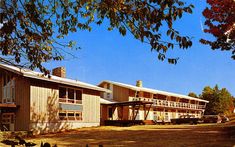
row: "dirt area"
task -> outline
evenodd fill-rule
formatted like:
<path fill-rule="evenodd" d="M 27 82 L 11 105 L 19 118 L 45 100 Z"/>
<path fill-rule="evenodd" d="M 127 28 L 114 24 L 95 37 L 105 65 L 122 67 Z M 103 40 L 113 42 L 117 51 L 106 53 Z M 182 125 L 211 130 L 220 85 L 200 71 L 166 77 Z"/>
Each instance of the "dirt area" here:
<path fill-rule="evenodd" d="M 64 132 L 44 135 L 36 136 L 33 138 L 27 138 L 26 140 L 36 143 L 39 147 L 42 142 L 48 142 L 52 144 L 57 144 L 58 147 L 66 147 L 95 146 L 103 145 L 104 147 L 109 146 L 144 146 L 169 147 L 205 147 L 235 147 L 235 125 L 213 124 L 201 124 L 199 125 L 152 125 L 125 127 L 116 127 L 108 126 L 88 128 L 77 129 Z M 0 143 L 1 147 L 5 145 Z"/>
<path fill-rule="evenodd" d="M 220 124 L 222 125 L 208 124 L 201 124 L 199 125 L 147 125 L 143 126 L 121 127 L 114 127 L 108 126 L 104 127 L 86 128 L 79 129 L 53 134 L 41 135 L 34 138 L 28 138 L 25 140 L 37 143 L 39 147 L 41 142 L 48 142 L 52 144 L 57 144 L 58 147 L 71 147 L 90 146 L 94 146 L 103 145 L 104 147 L 109 146 L 140 146 L 147 147 L 145 146 L 168 147 L 195 147 L 235 147 L 235 126 Z"/>

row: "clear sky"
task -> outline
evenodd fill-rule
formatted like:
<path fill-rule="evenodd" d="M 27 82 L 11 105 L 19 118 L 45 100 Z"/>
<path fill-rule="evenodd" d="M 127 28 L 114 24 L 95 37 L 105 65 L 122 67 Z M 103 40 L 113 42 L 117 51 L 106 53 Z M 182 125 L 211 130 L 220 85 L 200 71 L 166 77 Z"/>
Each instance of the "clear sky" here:
<path fill-rule="evenodd" d="M 134 39 L 132 35 L 128 34 L 124 37 L 121 36 L 117 30 L 111 31 L 107 31 L 107 25 L 94 26 L 92 32 L 82 31 L 69 35 L 68 38 L 77 41 L 77 44 L 83 49 L 71 52 L 79 58 L 58 62 L 50 62 L 45 65 L 50 69 L 60 66 L 65 66 L 67 71 L 67 77 L 96 85 L 103 80 L 110 80 L 135 85 L 136 80 L 142 80 L 144 87 L 152 88 L 165 91 L 174 92 L 187 95 L 190 92 L 200 93 L 205 86 L 209 86 L 214 87 L 217 83 L 220 88 L 225 87 L 235 96 L 235 60 L 231 60 L 231 52 L 213 51 L 208 47 L 199 43 L 199 39 L 203 37 L 211 37 L 202 32 L 201 23 L 204 19 L 201 13 L 206 6 L 205 2 L 200 0 L 201 1 L 193 1 L 195 8 L 192 15 L 183 15 L 183 18 L 174 25 L 182 34 L 194 37 L 193 42 L 193 46 L 187 50 L 176 49 L 169 54 L 180 58 L 176 65 L 172 65 L 158 60 L 156 52 L 150 52 L 150 46 Z"/>

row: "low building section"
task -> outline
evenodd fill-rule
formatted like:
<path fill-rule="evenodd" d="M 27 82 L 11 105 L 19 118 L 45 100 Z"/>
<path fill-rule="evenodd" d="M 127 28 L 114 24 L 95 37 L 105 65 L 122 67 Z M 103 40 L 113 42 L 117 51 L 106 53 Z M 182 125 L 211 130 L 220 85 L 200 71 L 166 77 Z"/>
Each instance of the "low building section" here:
<path fill-rule="evenodd" d="M 170 122 L 171 119 L 178 118 L 182 115 L 193 115 L 199 119 L 202 115 L 208 102 L 208 101 L 188 96 L 174 93 L 168 92 L 147 88 L 142 87 L 142 81 L 137 81 L 137 86 L 117 82 L 109 81 L 104 81 L 99 84 L 100 87 L 105 88 L 112 91 L 112 93 L 103 93 L 101 97 L 104 99 L 101 102 L 101 121 L 103 122 L 106 120 L 152 120 L 156 122 Z"/>
<path fill-rule="evenodd" d="M 64 78 L 65 74 L 65 68 L 58 68 L 57 70 L 62 69 L 62 72 L 57 71 L 57 74 L 59 73 L 63 73 L 63 78 L 61 77 L 50 75 L 45 76 L 44 74 L 25 69 L 21 69 L 16 67 L 0 64 L 0 126 L 1 130 L 20 131 L 20 130 L 27 131 L 32 131 L 36 133 L 40 133 L 51 132 L 74 128 L 94 126 L 100 126 L 100 95 L 107 90 L 94 85 L 89 84 L 74 80 Z"/>

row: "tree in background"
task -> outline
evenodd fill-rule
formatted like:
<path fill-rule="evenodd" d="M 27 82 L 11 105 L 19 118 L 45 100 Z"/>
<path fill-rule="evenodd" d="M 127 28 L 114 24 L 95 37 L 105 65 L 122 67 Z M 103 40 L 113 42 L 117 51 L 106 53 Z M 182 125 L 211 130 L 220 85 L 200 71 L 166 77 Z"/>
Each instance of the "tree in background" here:
<path fill-rule="evenodd" d="M 233 113 L 235 113 L 235 97 L 233 95 L 231 100 L 233 104 L 234 105 L 230 107 L 232 108 L 230 108 Z"/>
<path fill-rule="evenodd" d="M 109 30 L 118 29 L 121 35 L 125 36 L 127 31 L 128 31 L 137 39 L 150 45 L 151 51 L 156 51 L 158 54 L 158 59 L 163 60 L 167 59 L 169 63 L 176 64 L 178 58 L 172 57 L 166 57 L 166 53 L 169 48 L 173 49 L 176 47 L 183 49 L 189 48 L 192 44 L 191 38 L 187 36 L 182 36 L 173 26 L 174 22 L 182 17 L 183 13 L 192 13 L 193 5 L 184 2 L 180 0 L 104 0 L 100 1 L 92 0 L 10 0 L 0 0 L 0 47 L 0 62 L 10 64 L 17 66 L 27 66 L 31 69 L 37 68 L 46 73 L 49 72 L 43 67 L 42 63 L 52 60 L 63 60 L 64 54 L 69 52 L 67 49 L 75 46 L 75 42 L 69 41 L 66 43 L 61 43 L 69 33 L 76 32 L 80 30 L 86 30 L 91 31 L 91 24 L 101 25 L 105 21 L 109 22 L 107 29 Z"/>
<path fill-rule="evenodd" d="M 233 0 L 207 0 L 207 3 L 211 6 L 206 8 L 203 12 L 203 14 L 206 19 L 205 24 L 208 28 L 204 29 L 204 32 L 211 34 L 215 37 L 215 40 L 213 41 L 205 39 L 205 38 L 200 40 L 201 43 L 205 44 L 210 45 L 213 50 L 217 49 L 221 49 L 222 51 L 226 50 L 227 51 L 231 51 L 232 53 L 232 57 L 235 61 L 235 1 Z"/>
<path fill-rule="evenodd" d="M 188 96 L 198 98 L 197 94 L 193 92 L 189 92 Z"/>
<path fill-rule="evenodd" d="M 224 114 L 228 114 L 232 113 L 233 109 L 234 109 L 233 98 L 231 94 L 230 94 L 226 88 L 222 88 L 221 91 L 218 87 L 218 85 L 217 85 L 213 88 L 207 86 L 203 89 L 202 94 L 200 96 L 201 99 L 208 100 L 209 102 L 206 107 L 205 112 L 205 114 L 220 114 L 220 113 Z"/>

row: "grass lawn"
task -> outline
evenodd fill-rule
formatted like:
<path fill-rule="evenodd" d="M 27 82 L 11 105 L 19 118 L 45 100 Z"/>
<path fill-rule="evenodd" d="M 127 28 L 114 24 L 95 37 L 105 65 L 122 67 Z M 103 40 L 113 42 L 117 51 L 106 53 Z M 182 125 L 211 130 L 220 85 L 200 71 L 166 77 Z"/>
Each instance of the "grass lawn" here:
<path fill-rule="evenodd" d="M 36 143 L 40 145 L 41 141 L 46 142 L 53 144 L 57 144 L 58 147 L 76 147 L 89 145 L 90 146 L 98 146 L 100 143 L 104 146 L 140 146 L 147 147 L 145 146 L 173 147 L 187 147 L 191 146 L 200 147 L 235 147 L 235 125 L 213 124 L 201 124 L 199 125 L 152 125 L 125 127 L 115 127 L 107 126 L 91 128 L 85 128 L 79 129 L 53 134 L 41 135 L 34 138 L 29 138 L 25 140 L 30 141 Z"/>

